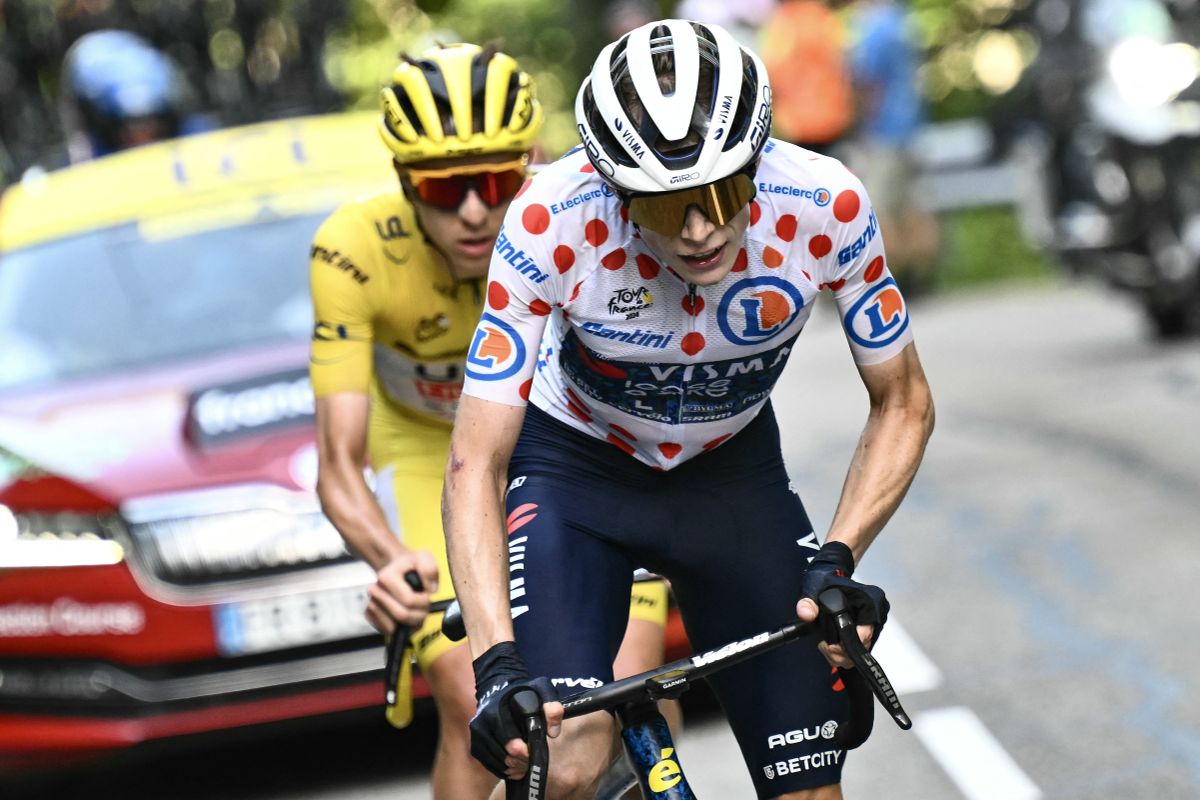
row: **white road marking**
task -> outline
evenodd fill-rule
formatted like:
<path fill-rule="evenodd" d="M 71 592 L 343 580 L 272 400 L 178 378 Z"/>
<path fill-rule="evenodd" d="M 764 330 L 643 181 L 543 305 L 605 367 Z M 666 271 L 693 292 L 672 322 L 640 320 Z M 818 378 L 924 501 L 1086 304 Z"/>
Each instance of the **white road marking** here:
<path fill-rule="evenodd" d="M 963 707 L 953 707 L 921 712 L 914 716 L 914 731 L 926 748 L 969 800 L 1037 800 L 1042 797 L 1041 791 L 1013 760 L 970 709 Z"/>
<path fill-rule="evenodd" d="M 943 677 L 941 671 L 921 650 L 912 638 L 894 617 L 889 617 L 878 645 L 872 649 L 872 653 L 883 667 L 898 694 L 905 695 L 934 690 L 941 685 Z"/>

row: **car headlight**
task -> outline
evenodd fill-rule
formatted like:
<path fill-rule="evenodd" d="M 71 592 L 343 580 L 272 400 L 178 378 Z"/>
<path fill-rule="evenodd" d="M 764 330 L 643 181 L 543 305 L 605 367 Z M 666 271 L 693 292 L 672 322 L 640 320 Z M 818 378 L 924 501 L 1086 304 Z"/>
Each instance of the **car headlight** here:
<path fill-rule="evenodd" d="M 88 566 L 117 564 L 124 559 L 124 549 L 114 536 L 112 521 L 102 515 L 73 512 L 15 512 L 7 506 L 0 504 L 0 568 Z"/>
<path fill-rule="evenodd" d="M 1155 108 L 1172 101 L 1200 76 L 1200 53 L 1191 45 L 1184 43 L 1164 43 L 1145 38 L 1130 38 L 1122 41 L 1109 52 L 1108 71 L 1122 99 L 1131 106 L 1143 109 Z"/>

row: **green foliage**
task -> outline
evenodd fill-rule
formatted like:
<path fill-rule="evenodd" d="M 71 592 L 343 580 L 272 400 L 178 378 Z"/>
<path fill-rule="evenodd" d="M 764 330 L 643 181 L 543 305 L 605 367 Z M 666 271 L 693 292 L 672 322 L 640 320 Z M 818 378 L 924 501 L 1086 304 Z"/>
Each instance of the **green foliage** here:
<path fill-rule="evenodd" d="M 1013 214 L 1008 208 L 984 208 L 956 212 L 942 216 L 942 250 L 936 277 L 937 288 L 952 289 L 999 281 L 1048 279 L 1055 271 L 1053 264 L 1041 253 L 1030 248 L 1022 239 Z"/>

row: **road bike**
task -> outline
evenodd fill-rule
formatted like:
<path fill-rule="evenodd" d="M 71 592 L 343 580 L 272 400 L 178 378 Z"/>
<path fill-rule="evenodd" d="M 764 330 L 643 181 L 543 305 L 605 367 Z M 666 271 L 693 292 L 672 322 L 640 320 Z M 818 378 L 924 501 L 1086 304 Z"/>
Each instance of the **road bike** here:
<path fill-rule="evenodd" d="M 657 701 L 678 698 L 696 681 L 814 632 L 818 623 L 795 622 L 635 675 L 563 698 L 564 719 L 602 711 L 613 713 L 621 729 L 626 765 L 609 771 L 602 780 L 597 800 L 615 800 L 637 784 L 646 800 L 697 800 L 684 774 L 667 724 L 657 709 Z M 831 737 L 831 746 L 845 750 L 857 748 L 868 738 L 874 723 L 873 694 L 901 729 L 911 729 L 911 722 L 882 667 L 861 643 L 842 591 L 829 588 L 817 598 L 822 614 L 834 620 L 837 638 L 856 668 L 838 671 L 849 696 L 850 718 L 838 724 Z M 523 780 L 506 782 L 506 800 L 543 800 L 548 782 L 549 751 L 540 699 L 529 689 L 516 692 L 507 700 L 529 749 L 529 767 Z M 443 632 L 454 640 L 465 635 L 458 603 L 451 603 L 443 618 Z"/>

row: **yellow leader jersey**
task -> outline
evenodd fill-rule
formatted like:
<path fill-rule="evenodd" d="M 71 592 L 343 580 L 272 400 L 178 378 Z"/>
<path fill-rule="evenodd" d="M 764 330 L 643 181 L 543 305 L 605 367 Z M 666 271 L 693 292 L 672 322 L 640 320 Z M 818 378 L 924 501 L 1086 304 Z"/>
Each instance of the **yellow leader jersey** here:
<path fill-rule="evenodd" d="M 372 403 L 369 439 L 370 458 L 377 468 L 402 457 L 423 454 L 435 440 L 441 443 L 441 463 L 462 386 L 465 356 L 483 307 L 482 280 L 457 282 L 450 276 L 442 256 L 426 242 L 409 201 L 399 189 L 342 205 L 319 227 L 311 249 L 310 280 L 315 319 L 310 364 L 311 383 L 317 397 L 348 391 L 369 393 Z"/>

